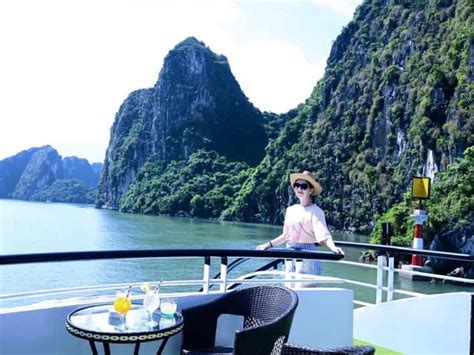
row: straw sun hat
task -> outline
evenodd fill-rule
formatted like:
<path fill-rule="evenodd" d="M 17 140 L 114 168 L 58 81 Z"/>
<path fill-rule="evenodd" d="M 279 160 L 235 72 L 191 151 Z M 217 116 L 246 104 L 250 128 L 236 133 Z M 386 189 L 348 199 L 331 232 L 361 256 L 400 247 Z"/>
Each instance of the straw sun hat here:
<path fill-rule="evenodd" d="M 320 184 L 316 181 L 315 177 L 309 172 L 305 171 L 301 173 L 296 173 L 290 174 L 290 178 L 291 186 L 299 179 L 307 181 L 311 186 L 313 188 L 313 192 L 312 195 L 318 195 L 322 192 L 322 188 Z"/>

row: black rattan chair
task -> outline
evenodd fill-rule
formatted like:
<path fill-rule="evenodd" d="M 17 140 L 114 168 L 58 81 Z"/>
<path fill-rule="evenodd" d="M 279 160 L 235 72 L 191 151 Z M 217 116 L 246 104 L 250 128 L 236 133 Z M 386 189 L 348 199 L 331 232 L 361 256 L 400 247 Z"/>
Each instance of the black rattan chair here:
<path fill-rule="evenodd" d="M 282 355 L 357 355 L 355 354 L 364 355 L 371 355 L 375 354 L 375 349 L 370 346 L 352 346 L 336 348 L 329 349 L 313 348 L 299 346 L 287 343 L 283 345 Z"/>
<path fill-rule="evenodd" d="M 183 340 L 183 354 L 205 354 L 228 353 L 242 355 L 254 354 L 261 355 L 280 354 L 282 345 L 287 341 L 294 315 L 298 302 L 297 294 L 289 289 L 277 286 L 260 286 L 242 289 L 225 294 L 218 299 L 209 303 L 183 310 L 184 321 Z M 217 319 L 222 314 L 240 315 L 244 317 L 243 329 L 235 332 L 234 347 L 224 347 L 215 348 L 214 344 L 216 333 Z"/>

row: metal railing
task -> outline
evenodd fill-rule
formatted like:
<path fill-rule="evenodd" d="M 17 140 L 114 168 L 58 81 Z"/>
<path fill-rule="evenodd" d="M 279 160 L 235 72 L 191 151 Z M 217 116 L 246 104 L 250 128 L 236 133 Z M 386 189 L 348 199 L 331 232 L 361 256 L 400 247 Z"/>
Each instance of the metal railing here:
<path fill-rule="evenodd" d="M 411 296 L 419 296 L 419 293 L 394 288 L 394 272 L 404 272 L 431 278 L 461 282 L 465 284 L 474 285 L 474 280 L 414 271 L 395 269 L 393 256 L 399 254 L 411 255 L 415 254 L 472 263 L 474 259 L 472 255 L 430 251 L 407 248 L 348 242 L 337 242 L 337 245 L 362 249 L 375 250 L 386 255 L 378 255 L 377 265 L 359 263 L 341 260 L 343 256 L 334 253 L 317 251 L 298 251 L 283 249 L 274 249 L 265 251 L 234 249 L 158 249 L 136 250 L 96 251 L 77 252 L 0 255 L 0 265 L 91 260 L 157 258 L 204 258 L 203 278 L 196 280 L 165 281 L 162 286 L 191 285 L 200 285 L 201 289 L 196 293 L 210 293 L 213 285 L 219 286 L 219 292 L 225 292 L 246 283 L 299 283 L 303 282 L 318 283 L 330 283 L 335 282 L 335 278 L 314 277 L 267 270 L 275 269 L 287 259 L 318 259 L 348 265 L 376 269 L 377 271 L 375 284 L 345 279 L 338 279 L 348 284 L 375 289 L 377 303 L 383 302 L 383 293 L 387 292 L 386 301 L 392 301 L 395 293 Z M 35 291 L 0 295 L 0 301 L 17 297 L 34 297 L 39 294 L 44 295 L 62 293 L 66 294 L 88 291 L 105 291 L 126 286 L 122 284 L 91 286 L 63 289 Z M 251 273 L 235 279 L 230 279 L 227 273 L 255 258 L 275 259 Z M 211 279 L 210 275 L 211 257 L 220 258 L 220 272 Z M 369 305 L 369 303 L 355 300 L 356 305 Z M 271 276 L 271 279 L 253 279 L 260 276 Z M 238 257 L 229 264 L 228 257 Z M 387 273 L 387 282 L 384 286 L 384 273 Z"/>
<path fill-rule="evenodd" d="M 470 262 L 474 262 L 474 255 L 445 252 L 426 250 L 416 249 L 410 248 L 384 245 L 365 243 L 360 243 L 341 241 L 335 242 L 339 246 L 344 246 L 368 250 L 374 250 L 378 252 L 382 252 L 388 255 L 417 255 L 431 257 L 435 257 L 445 259 L 453 260 Z"/>
<path fill-rule="evenodd" d="M 16 264 L 50 262 L 95 260 L 114 259 L 165 258 L 188 257 L 242 257 L 265 258 L 290 258 L 309 259 L 332 260 L 339 260 L 343 258 L 342 255 L 326 252 L 318 251 L 314 252 L 310 251 L 298 251 L 283 249 L 277 249 L 262 251 L 250 249 L 204 249 L 157 249 L 135 250 L 84 251 L 76 252 L 42 253 L 22 254 L 0 255 L 0 265 Z"/>
<path fill-rule="evenodd" d="M 374 250 L 385 255 L 378 255 L 376 265 L 339 260 L 338 264 L 352 265 L 358 267 L 376 269 L 377 271 L 376 280 L 375 284 L 366 283 L 347 279 L 341 279 L 346 283 L 368 288 L 372 288 L 376 290 L 376 304 L 383 302 L 383 293 L 386 292 L 386 298 L 387 302 L 394 300 L 394 294 L 399 294 L 414 297 L 424 295 L 421 293 L 413 292 L 394 288 L 395 273 L 403 273 L 430 279 L 436 279 L 461 283 L 474 286 L 474 279 L 469 279 L 449 276 L 404 269 L 405 270 L 396 269 L 394 255 L 418 255 L 472 263 L 474 260 L 474 255 L 424 250 L 402 247 L 349 242 L 337 242 L 337 246 L 342 246 L 356 248 L 366 250 Z M 280 264 L 284 263 L 284 259 L 277 259 L 265 265 L 246 277 L 251 278 L 257 277 L 259 271 L 266 271 L 273 268 L 277 268 Z M 229 271 L 240 265 L 248 259 L 236 259 L 229 267 Z M 369 303 L 355 300 L 355 303 L 361 305 L 369 305 Z M 237 287 L 240 283 L 236 283 L 229 286 L 229 290 Z M 386 285 L 384 285 L 384 272 L 387 272 L 387 280 Z M 215 278 L 220 277 L 220 272 Z"/>
<path fill-rule="evenodd" d="M 126 250 L 71 252 L 0 255 L 0 265 L 8 265 L 32 263 L 45 263 L 94 260 L 124 259 L 171 258 L 203 258 L 204 262 L 203 273 L 203 279 L 189 280 L 164 281 L 162 286 L 191 286 L 195 285 L 202 286 L 201 293 L 209 293 L 211 285 L 215 284 L 220 286 L 220 292 L 226 291 L 228 283 L 255 283 L 259 281 L 232 279 L 227 279 L 227 263 L 228 257 L 244 258 L 235 260 L 233 265 L 238 265 L 252 258 L 287 258 L 333 260 L 340 260 L 343 256 L 327 252 L 298 251 L 281 249 L 269 251 L 263 251 L 240 249 L 149 249 L 147 250 Z M 67 294 L 80 293 L 86 291 L 104 291 L 129 286 L 122 284 L 114 284 L 112 285 L 91 286 L 54 290 L 41 290 L 6 294 L 0 295 L 0 300 L 6 300 L 18 298 L 34 298 L 39 295 Z M 221 258 L 221 274 L 216 278 L 210 278 L 210 266 L 212 257 Z M 272 281 L 281 283 L 282 279 L 276 279 Z M 131 286 L 139 286 L 137 283 Z"/>

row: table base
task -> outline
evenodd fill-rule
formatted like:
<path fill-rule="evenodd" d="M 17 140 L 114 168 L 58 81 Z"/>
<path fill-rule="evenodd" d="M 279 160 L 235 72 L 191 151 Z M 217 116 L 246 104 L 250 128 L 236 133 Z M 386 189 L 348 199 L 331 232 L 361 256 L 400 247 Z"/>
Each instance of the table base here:
<path fill-rule="evenodd" d="M 162 354 L 165 347 L 169 338 L 166 338 L 162 340 L 156 355 L 160 355 Z M 92 352 L 93 355 L 98 355 L 98 352 L 94 341 L 93 340 L 89 340 L 89 342 Z M 103 343 L 104 353 L 106 355 L 111 355 L 109 342 L 101 342 Z M 138 343 L 135 343 L 134 351 L 134 355 L 139 355 L 140 346 L 140 342 L 136 342 Z"/>

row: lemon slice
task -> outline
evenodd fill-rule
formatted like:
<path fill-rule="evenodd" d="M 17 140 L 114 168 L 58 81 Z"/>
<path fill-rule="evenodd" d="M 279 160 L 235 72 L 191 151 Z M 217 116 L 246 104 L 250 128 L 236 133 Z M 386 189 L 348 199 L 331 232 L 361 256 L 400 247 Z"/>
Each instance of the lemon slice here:
<path fill-rule="evenodd" d="M 151 290 L 151 286 L 150 282 L 146 282 L 140 286 L 140 289 L 145 293 L 149 292 Z"/>

